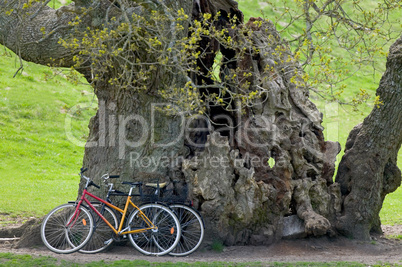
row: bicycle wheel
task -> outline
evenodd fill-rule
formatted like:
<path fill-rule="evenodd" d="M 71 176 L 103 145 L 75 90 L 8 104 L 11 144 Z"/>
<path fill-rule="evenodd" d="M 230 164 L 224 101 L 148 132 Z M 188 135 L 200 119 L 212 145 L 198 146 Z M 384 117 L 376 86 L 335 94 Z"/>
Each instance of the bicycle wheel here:
<path fill-rule="evenodd" d="M 143 214 L 150 219 L 157 229 L 147 230 L 143 232 L 128 235 L 131 243 L 137 250 L 146 255 L 151 255 L 160 256 L 169 253 L 178 244 L 181 231 L 179 221 L 172 211 L 168 207 L 158 204 L 146 204 L 139 207 Z M 127 226 L 129 231 L 148 227 L 139 210 L 135 210 L 130 214 Z"/>
<path fill-rule="evenodd" d="M 185 256 L 190 254 L 196 250 L 199 247 L 203 240 L 205 228 L 203 220 L 197 211 L 188 206 L 181 204 L 173 204 L 169 206 L 175 213 L 179 220 L 181 227 L 181 237 L 177 245 L 169 254 L 173 256 Z"/>
<path fill-rule="evenodd" d="M 93 253 L 97 253 L 105 250 L 110 247 L 113 243 L 113 239 L 114 231 L 93 211 L 94 217 L 94 231 L 92 236 L 88 243 L 81 249 L 78 252 L 90 254 Z M 106 206 L 102 209 L 103 205 L 99 203 L 91 203 L 107 220 L 117 230 L 119 221 L 113 210 Z"/>
<path fill-rule="evenodd" d="M 53 209 L 44 219 L 41 226 L 41 237 L 43 242 L 47 248 L 54 252 L 66 254 L 74 252 L 82 248 L 91 237 L 93 232 L 93 218 L 89 210 L 82 206 L 76 211 L 76 203 L 67 203 L 59 206 Z"/>

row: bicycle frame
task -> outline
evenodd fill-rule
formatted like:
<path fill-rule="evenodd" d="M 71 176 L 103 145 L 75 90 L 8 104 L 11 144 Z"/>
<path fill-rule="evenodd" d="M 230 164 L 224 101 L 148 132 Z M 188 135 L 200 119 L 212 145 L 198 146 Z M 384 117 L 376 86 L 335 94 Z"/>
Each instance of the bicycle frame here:
<path fill-rule="evenodd" d="M 98 197 L 87 191 L 86 187 L 83 192 L 80 200 L 77 205 L 76 211 L 72 218 L 72 221 L 78 212 L 80 206 L 84 201 L 117 235 L 131 234 L 144 232 L 148 230 L 158 229 L 145 214 L 131 201 L 132 187 L 127 197 L 126 203 L 124 209 L 122 209 Z M 120 223 L 119 228 L 116 230 L 106 218 L 96 209 L 86 197 L 87 195 L 97 200 L 113 209 L 118 211 L 123 214 Z M 130 231 L 126 231 L 126 229 L 122 229 L 123 227 L 124 221 L 129 205 L 133 206 L 133 207 L 139 211 L 140 217 L 144 220 L 148 227 L 134 230 Z"/>

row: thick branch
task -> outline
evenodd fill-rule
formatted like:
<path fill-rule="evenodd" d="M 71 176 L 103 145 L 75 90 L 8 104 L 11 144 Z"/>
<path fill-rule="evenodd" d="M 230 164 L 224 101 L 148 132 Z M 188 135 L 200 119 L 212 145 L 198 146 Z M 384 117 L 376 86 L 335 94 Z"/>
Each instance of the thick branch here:
<path fill-rule="evenodd" d="M 88 14 L 84 16 L 82 7 L 72 4 L 68 6 L 64 6 L 57 10 L 55 10 L 45 5 L 47 3 L 35 3 L 27 8 L 23 8 L 23 4 L 28 2 L 27 0 L 19 1 L 0 0 L 0 43 L 9 48 L 26 61 L 34 62 L 39 64 L 66 67 L 70 67 L 74 65 L 73 58 L 75 54 L 69 49 L 62 46 L 59 42 L 60 39 L 66 39 L 72 36 L 79 38 L 80 31 L 76 28 L 94 27 L 93 21 L 103 16 L 97 12 L 90 12 L 95 9 L 88 9 Z M 100 11 L 106 5 L 111 6 L 110 2 L 106 1 L 94 1 L 93 6 L 98 6 Z M 78 26 L 72 26 L 70 23 L 78 16 L 80 16 L 80 22 Z"/>
<path fill-rule="evenodd" d="M 72 56 L 71 51 L 58 43 L 59 39 L 67 37 L 72 31 L 72 27 L 68 26 L 68 24 L 76 14 L 69 12 L 61 12 L 59 15 L 55 10 L 41 4 L 36 4 L 29 8 L 21 9 L 21 4 L 17 1 L 10 1 L 0 0 L 0 6 L 3 6 L 0 10 L 0 43 L 4 45 L 26 60 L 45 65 L 49 64 L 69 67 L 73 65 Z M 9 14 L 5 13 L 11 10 L 15 10 Z"/>

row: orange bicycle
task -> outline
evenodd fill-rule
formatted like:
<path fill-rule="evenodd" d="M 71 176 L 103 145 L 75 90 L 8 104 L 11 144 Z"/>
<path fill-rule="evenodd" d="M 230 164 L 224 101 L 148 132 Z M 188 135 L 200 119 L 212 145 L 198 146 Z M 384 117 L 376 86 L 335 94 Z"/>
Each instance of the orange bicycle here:
<path fill-rule="evenodd" d="M 176 246 L 169 254 L 173 256 L 186 256 L 197 250 L 203 241 L 205 225 L 201 215 L 196 210 L 192 208 L 192 202 L 187 200 L 187 185 L 179 185 L 179 181 L 173 181 L 170 183 L 159 183 L 158 179 L 155 183 L 144 183 L 138 182 L 138 189 L 137 194 L 132 194 L 132 196 L 139 197 L 141 201 L 146 203 L 153 202 L 162 203 L 170 208 L 178 218 L 181 226 L 181 235 L 179 243 Z M 106 223 L 98 216 L 95 220 L 96 230 L 90 240 L 79 252 L 86 253 L 95 253 L 103 251 L 110 247 L 114 241 L 120 242 L 125 239 L 117 238 Z M 110 178 L 115 178 L 116 176 L 103 175 L 102 179 L 108 187 L 108 191 L 105 200 L 112 204 L 111 196 L 126 196 L 128 194 L 114 189 Z M 114 211 L 104 204 L 94 202 L 93 206 L 97 208 L 99 212 L 111 222 L 115 222 L 116 228 L 118 224 Z"/>
<path fill-rule="evenodd" d="M 93 186 L 100 188 L 88 177 L 82 174 L 87 170 L 82 168 L 80 174 L 81 177 L 86 180 L 86 184 L 82 194 L 78 201 L 61 205 L 52 210 L 44 219 L 41 226 L 41 237 L 44 244 L 51 250 L 57 253 L 71 253 L 85 248 L 90 241 L 96 225 L 93 217 L 96 215 L 111 229 L 116 236 L 128 236 L 133 246 L 143 254 L 160 256 L 168 253 L 174 249 L 178 243 L 181 236 L 181 230 L 180 223 L 175 214 L 166 206 L 155 203 L 145 204 L 138 207 L 131 200 L 133 191 L 140 183 L 122 182 L 131 186 L 129 191 L 124 209 L 122 209 L 98 197 L 87 191 L 88 187 Z M 111 223 L 87 198 L 87 196 L 95 199 L 109 208 L 107 214 L 113 218 Z M 124 224 L 128 209 L 130 205 L 135 209 L 128 215 L 125 227 Z M 119 221 L 111 209 L 121 212 L 122 216 Z"/>

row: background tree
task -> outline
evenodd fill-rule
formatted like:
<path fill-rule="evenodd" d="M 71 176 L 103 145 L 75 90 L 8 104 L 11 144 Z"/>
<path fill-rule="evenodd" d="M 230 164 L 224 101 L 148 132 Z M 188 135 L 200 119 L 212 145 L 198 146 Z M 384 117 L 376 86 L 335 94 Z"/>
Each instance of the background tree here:
<path fill-rule="evenodd" d="M 54 10 L 46 6 L 48 1 L 1 1 L 0 26 L 0 41 L 26 60 L 57 66 L 73 67 L 92 84 L 99 101 L 99 110 L 89 124 L 90 134 L 85 151 L 84 165 L 90 167 L 90 177 L 97 177 L 106 172 L 120 173 L 123 179 L 178 179 L 189 186 L 189 194 L 206 219 L 209 233 L 222 239 L 228 244 L 264 244 L 272 242 L 283 235 L 283 222 L 287 216 L 296 215 L 304 222 L 306 234 L 321 235 L 335 232 L 338 218 L 348 218 L 349 206 L 342 210 L 340 185 L 332 181 L 335 157 L 339 150 L 339 144 L 324 140 L 320 113 L 309 99 L 309 77 L 298 62 L 302 60 L 313 65 L 319 47 L 312 42 L 313 22 L 318 21 L 310 18 L 310 6 L 322 16 L 327 12 L 318 12 L 315 4 L 306 1 L 304 8 L 307 24 L 305 39 L 294 53 L 269 21 L 254 18 L 245 24 L 235 1 L 228 0 L 212 1 L 77 1 L 71 5 Z M 367 233 L 373 225 L 366 220 L 378 219 L 378 203 L 374 206 L 364 206 L 374 210 L 360 222 L 362 226 L 356 237 L 367 238 Z M 396 186 L 389 186 L 387 190 L 378 191 L 382 198 Z M 329 1 L 324 9 L 331 6 L 340 7 L 337 2 Z M 342 194 L 351 196 L 342 183 Z M 346 17 L 335 15 L 342 23 Z M 337 225 L 340 230 L 345 230 L 341 223 Z M 276 164 L 269 164 L 272 157 Z M 384 156 L 387 163 L 390 157 Z"/>
<path fill-rule="evenodd" d="M 274 21 L 276 27 L 281 35 L 292 46 L 292 50 L 297 56 L 306 73 L 305 84 L 312 92 L 329 101 L 337 101 L 342 104 L 352 105 L 356 108 L 361 103 L 367 101 L 370 97 L 366 88 L 360 88 L 353 99 L 347 99 L 342 95 L 346 88 L 345 80 L 360 72 L 366 75 L 373 75 L 384 72 L 383 58 L 387 55 L 389 45 L 395 41 L 400 35 L 400 20 L 388 15 L 401 8 L 401 3 L 397 1 L 343 1 L 331 0 L 319 1 L 300 0 L 296 1 L 281 1 L 281 3 L 266 1 L 266 3 L 273 11 L 268 18 Z M 374 99 L 374 103 L 380 103 L 381 101 L 378 97 Z"/>

